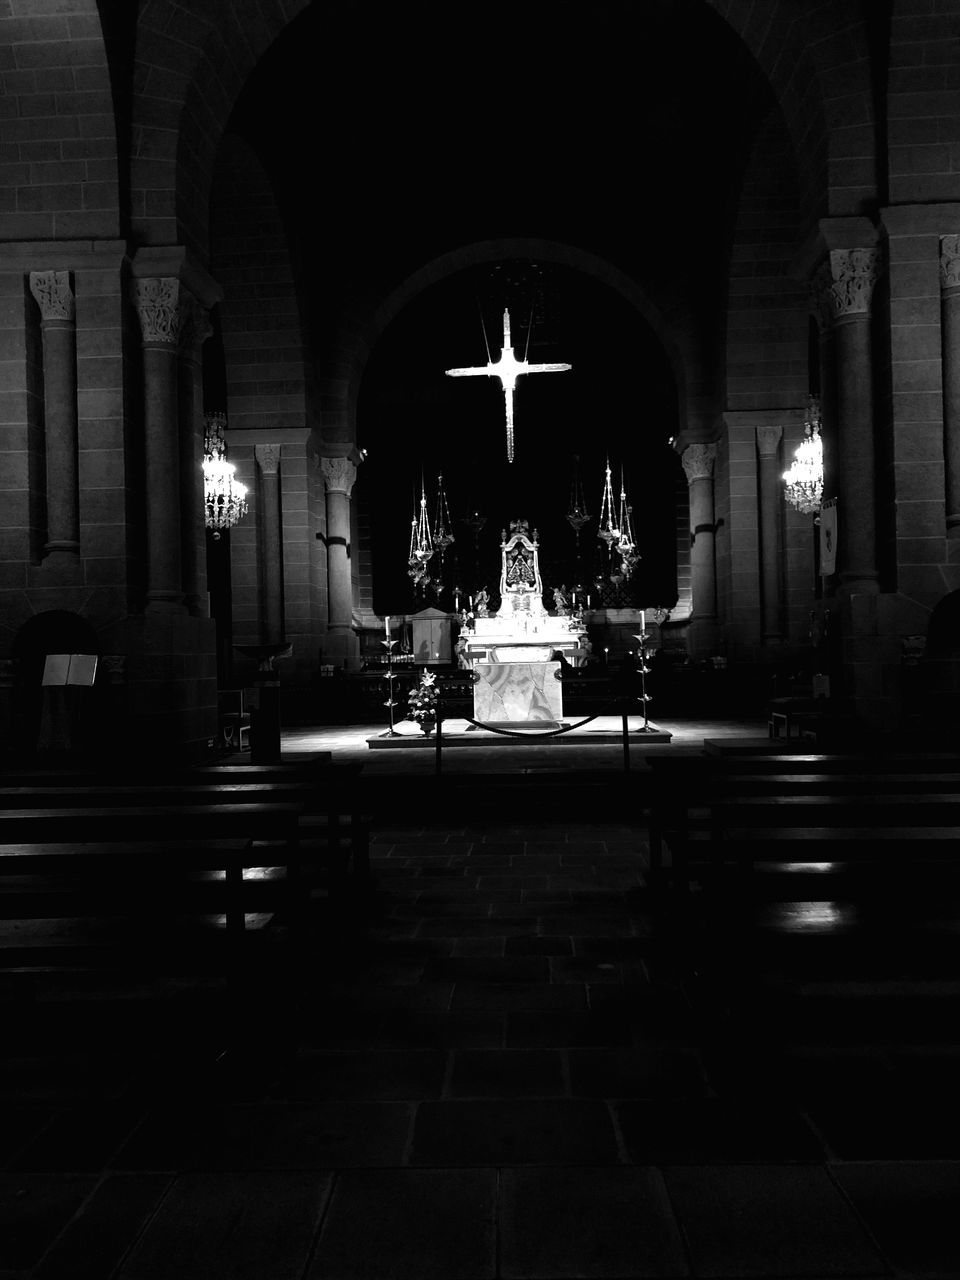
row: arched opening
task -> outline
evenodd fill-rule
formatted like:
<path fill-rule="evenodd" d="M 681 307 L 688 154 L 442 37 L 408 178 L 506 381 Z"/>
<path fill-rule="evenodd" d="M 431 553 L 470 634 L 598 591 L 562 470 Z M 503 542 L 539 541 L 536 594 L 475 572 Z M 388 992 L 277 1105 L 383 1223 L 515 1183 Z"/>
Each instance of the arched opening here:
<path fill-rule="evenodd" d="M 539 530 L 545 588 L 578 583 L 583 590 L 610 576 L 609 557 L 597 536 L 607 457 L 618 503 L 623 479 L 641 557 L 622 603 L 673 604 L 677 597 L 675 456 L 667 443 L 678 430 L 677 388 L 664 348 L 643 317 L 617 292 L 581 271 L 560 264 L 524 259 L 485 263 L 464 269 L 422 290 L 385 328 L 364 370 L 358 401 L 358 442 L 367 452 L 362 491 L 371 533 L 375 612 L 396 614 L 432 603 L 451 610 L 456 587 L 463 594 L 496 587 L 501 529 L 523 517 Z M 441 474 L 455 537 L 428 592 L 417 594 L 406 570 L 410 529 L 424 483 L 429 519 L 434 523 Z M 519 377 L 514 400 L 515 457 L 507 461 L 504 391 L 492 377 L 448 378 L 447 368 L 482 365 L 497 357 L 503 343 L 503 310 L 510 312 L 512 346 L 518 359 L 572 364 L 569 371 Z M 589 517 L 578 537 L 567 519 L 577 478 Z M 475 512 L 486 520 L 478 531 L 464 521 Z"/>

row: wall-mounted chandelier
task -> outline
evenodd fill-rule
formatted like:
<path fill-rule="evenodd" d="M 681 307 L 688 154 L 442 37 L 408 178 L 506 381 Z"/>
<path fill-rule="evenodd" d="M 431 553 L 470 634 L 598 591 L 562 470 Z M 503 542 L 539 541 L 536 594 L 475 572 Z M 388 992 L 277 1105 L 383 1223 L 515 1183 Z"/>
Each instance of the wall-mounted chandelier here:
<path fill-rule="evenodd" d="M 795 452 L 794 459 L 789 469 L 782 474 L 786 499 L 802 514 L 816 514 L 821 510 L 823 490 L 823 452 L 819 400 L 810 395 L 804 429 L 804 439 Z"/>
<path fill-rule="evenodd" d="M 203 463 L 205 514 L 205 526 L 212 530 L 214 539 L 219 539 L 222 531 L 233 527 L 247 513 L 246 486 L 235 480 L 235 466 L 227 461 L 224 437 L 227 415 L 218 411 L 205 414 L 204 456 Z"/>

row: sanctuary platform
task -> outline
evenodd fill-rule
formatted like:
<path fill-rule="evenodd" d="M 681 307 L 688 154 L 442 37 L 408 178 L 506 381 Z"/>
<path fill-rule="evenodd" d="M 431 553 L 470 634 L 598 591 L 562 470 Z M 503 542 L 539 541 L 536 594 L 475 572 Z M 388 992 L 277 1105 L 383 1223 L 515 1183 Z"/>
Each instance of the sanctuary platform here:
<path fill-rule="evenodd" d="M 443 720 L 441 749 L 474 747 L 496 748 L 535 746 L 620 746 L 623 742 L 623 726 L 621 716 L 598 716 L 579 726 L 575 720 L 559 721 L 553 728 L 546 723 L 522 725 L 512 724 L 508 733 L 479 727 L 461 718 Z M 437 741 L 436 732 L 426 736 L 413 721 L 403 721 L 396 725 L 392 735 L 388 729 L 366 738 L 367 748 L 375 750 L 436 749 Z M 630 716 L 627 725 L 627 743 L 631 750 L 657 744 L 669 743 L 674 735 L 671 731 L 649 722 L 645 728 L 642 716 Z"/>

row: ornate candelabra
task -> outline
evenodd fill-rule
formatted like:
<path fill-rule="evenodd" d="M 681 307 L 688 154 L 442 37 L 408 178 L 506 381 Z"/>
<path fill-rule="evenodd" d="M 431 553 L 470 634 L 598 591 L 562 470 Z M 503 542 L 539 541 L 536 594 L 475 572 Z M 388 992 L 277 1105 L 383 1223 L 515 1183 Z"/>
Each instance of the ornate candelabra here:
<path fill-rule="evenodd" d="M 646 663 L 650 652 L 646 647 L 646 643 L 649 637 L 645 627 L 645 610 L 641 610 L 641 633 L 633 636 L 639 643 L 640 664 L 638 669 L 640 677 L 640 698 L 643 708 L 644 723 L 639 732 L 655 732 L 649 727 L 648 706 L 651 699 L 646 690 L 646 676 L 651 673 Z"/>
<path fill-rule="evenodd" d="M 394 707 L 398 704 L 394 696 L 394 685 L 395 675 L 393 669 L 393 648 L 398 642 L 389 638 L 380 642 L 386 650 L 387 658 L 387 667 L 388 697 L 384 704 L 389 710 L 389 732 L 387 736 L 400 736 L 394 730 Z"/>

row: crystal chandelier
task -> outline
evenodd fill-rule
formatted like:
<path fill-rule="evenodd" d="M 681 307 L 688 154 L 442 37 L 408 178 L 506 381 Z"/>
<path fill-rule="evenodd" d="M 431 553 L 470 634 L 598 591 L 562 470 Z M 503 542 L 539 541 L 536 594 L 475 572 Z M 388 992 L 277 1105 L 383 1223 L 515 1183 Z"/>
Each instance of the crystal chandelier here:
<path fill-rule="evenodd" d="M 821 509 L 823 490 L 823 453 L 819 402 L 816 397 L 809 396 L 807 415 L 804 425 L 805 437 L 795 452 L 794 459 L 789 469 L 783 475 L 786 499 L 802 514 L 817 514 Z"/>
<path fill-rule="evenodd" d="M 415 508 L 415 513 L 411 522 L 411 534 L 408 561 L 408 574 L 419 589 L 425 589 L 429 583 L 428 564 L 434 553 L 434 545 L 427 508 L 425 489 L 422 481 L 419 509 Z"/>
<path fill-rule="evenodd" d="M 202 465 L 204 480 L 205 525 L 213 531 L 213 539 L 219 539 L 222 531 L 233 527 L 247 512 L 246 487 L 234 479 L 235 466 L 227 462 L 224 438 L 226 415 L 222 412 L 216 411 L 205 414 L 204 456 Z"/>

